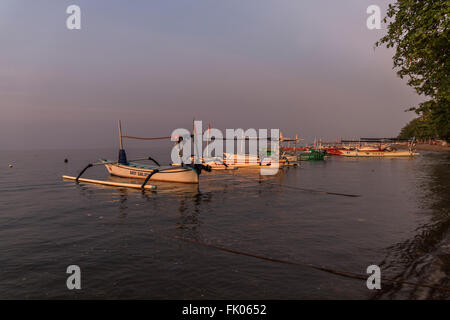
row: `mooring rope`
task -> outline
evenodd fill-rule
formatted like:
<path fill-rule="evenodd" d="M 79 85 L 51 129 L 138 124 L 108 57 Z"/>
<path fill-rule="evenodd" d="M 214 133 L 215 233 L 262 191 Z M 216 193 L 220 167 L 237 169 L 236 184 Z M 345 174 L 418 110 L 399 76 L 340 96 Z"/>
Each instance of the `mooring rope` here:
<path fill-rule="evenodd" d="M 309 268 L 345 277 L 350 278 L 363 280 L 367 281 L 368 275 L 366 274 L 362 274 L 351 272 L 339 270 L 323 266 L 320 266 L 308 263 L 297 262 L 263 256 L 245 252 L 229 248 L 219 246 L 177 236 L 173 238 L 183 241 L 222 251 L 239 255 L 242 255 L 267 261 L 304 267 Z M 413 282 L 409 281 L 399 280 L 388 278 L 383 277 L 382 280 L 397 284 L 404 284 L 413 286 L 429 288 L 444 291 L 450 292 L 450 288 Z"/>
<path fill-rule="evenodd" d="M 171 139 L 171 136 L 163 137 L 157 137 L 147 138 L 143 137 L 129 136 L 122 136 L 122 138 L 132 139 L 141 140 L 156 140 Z"/>
<path fill-rule="evenodd" d="M 273 140 L 277 140 L 277 138 L 273 138 L 269 137 L 265 138 L 253 137 L 246 137 L 242 138 L 238 137 L 230 138 L 223 137 L 225 138 L 213 137 L 206 141 L 223 140 Z M 125 136 L 125 135 L 120 137 L 129 139 L 146 140 L 161 140 L 165 139 L 178 138 L 178 136 L 174 136 L 156 137 L 145 137 L 129 136 Z M 191 134 L 191 138 L 195 137 L 193 136 L 195 135 Z M 289 140 L 279 140 L 282 141 L 291 141 Z"/>
<path fill-rule="evenodd" d="M 273 183 L 269 183 L 267 184 L 293 189 L 309 192 L 314 193 L 324 194 L 333 195 L 343 196 L 350 197 L 359 197 L 362 195 L 354 194 L 350 194 L 333 192 L 325 191 L 310 189 L 294 186 L 282 184 Z"/>
<path fill-rule="evenodd" d="M 271 185 L 283 187 L 312 193 L 323 194 L 340 196 L 353 197 L 361 197 L 361 195 L 355 194 L 340 193 L 327 191 L 304 188 L 290 185 L 288 185 L 279 183 L 269 182 L 265 182 L 264 180 L 258 179 L 259 182 Z M 254 179 L 246 177 L 241 175 L 240 178 L 249 179 L 247 180 L 255 181 Z"/>

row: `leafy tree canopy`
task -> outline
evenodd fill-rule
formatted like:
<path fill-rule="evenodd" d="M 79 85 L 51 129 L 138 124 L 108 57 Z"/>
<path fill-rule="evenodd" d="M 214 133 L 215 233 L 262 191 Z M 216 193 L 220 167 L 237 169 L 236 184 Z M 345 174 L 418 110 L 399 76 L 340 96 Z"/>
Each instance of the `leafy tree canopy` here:
<path fill-rule="evenodd" d="M 422 116 L 426 114 L 427 120 L 441 138 L 450 139 L 450 81 L 449 44 L 450 38 L 449 29 L 450 21 L 450 0 L 398 0 L 394 3 L 389 5 L 385 22 L 389 21 L 386 35 L 377 42 L 376 46 L 384 45 L 388 48 L 395 48 L 395 54 L 393 58 L 394 69 L 401 78 L 408 77 L 408 85 L 413 87 L 417 93 L 425 95 L 429 100 L 421 103 L 417 106 L 410 106 L 409 111 L 413 111 Z"/>
<path fill-rule="evenodd" d="M 435 130 L 433 125 L 428 120 L 426 116 L 421 116 L 421 117 L 411 120 L 407 125 L 403 127 L 398 137 L 400 139 L 410 139 L 415 136 L 417 139 L 435 138 Z"/>

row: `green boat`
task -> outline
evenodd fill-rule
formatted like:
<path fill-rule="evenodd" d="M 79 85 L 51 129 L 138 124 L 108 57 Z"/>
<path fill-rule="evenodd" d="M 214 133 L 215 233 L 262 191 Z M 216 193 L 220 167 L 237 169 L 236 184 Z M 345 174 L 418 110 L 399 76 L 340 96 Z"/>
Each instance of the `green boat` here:
<path fill-rule="evenodd" d="M 302 153 L 298 155 L 298 159 L 302 161 L 317 161 L 324 160 L 324 159 L 326 152 L 319 149 L 312 149 L 312 148 L 308 150 L 311 152 Z"/>

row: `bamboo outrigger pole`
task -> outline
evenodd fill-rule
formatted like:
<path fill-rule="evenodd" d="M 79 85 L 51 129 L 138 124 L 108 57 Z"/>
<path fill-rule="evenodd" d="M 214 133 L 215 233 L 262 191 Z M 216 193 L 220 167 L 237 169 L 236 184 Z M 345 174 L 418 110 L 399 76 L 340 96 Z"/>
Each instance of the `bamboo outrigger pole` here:
<path fill-rule="evenodd" d="M 62 176 L 63 179 L 74 180 L 78 182 L 83 182 L 102 185 L 117 187 L 121 187 L 139 189 L 143 189 L 141 190 L 148 189 L 153 190 L 158 189 L 156 185 L 141 184 L 127 183 L 112 181 L 97 180 L 91 179 L 80 178 L 69 176 L 64 176 L 66 175 Z"/>

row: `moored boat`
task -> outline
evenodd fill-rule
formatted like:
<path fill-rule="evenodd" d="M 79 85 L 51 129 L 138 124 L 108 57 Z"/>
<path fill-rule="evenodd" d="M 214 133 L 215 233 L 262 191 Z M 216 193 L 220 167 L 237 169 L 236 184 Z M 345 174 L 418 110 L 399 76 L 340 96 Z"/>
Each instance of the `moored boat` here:
<path fill-rule="evenodd" d="M 115 186 L 131 187 L 143 189 L 148 189 L 147 181 L 158 181 L 184 183 L 199 184 L 199 176 L 203 170 L 210 171 L 210 167 L 202 164 L 182 165 L 178 167 L 168 166 L 161 166 L 157 161 L 150 157 L 128 161 L 126 153 L 123 146 L 120 120 L 119 122 L 119 129 L 120 145 L 118 161 L 114 161 L 102 160 L 97 163 L 90 163 L 79 173 L 77 177 L 64 176 L 64 178 L 74 180 L 77 182 L 81 181 L 85 182 Z M 127 178 L 135 178 L 144 179 L 142 185 L 117 182 L 112 182 L 88 179 L 79 179 L 88 168 L 98 165 L 104 165 L 110 174 L 110 175 Z M 135 162 L 146 160 L 154 161 L 155 165 L 147 165 Z"/>
<path fill-rule="evenodd" d="M 270 167 L 274 167 L 279 168 L 283 167 L 286 162 L 286 159 L 279 159 L 276 161 L 270 157 L 270 153 L 265 157 L 260 157 L 256 155 L 246 154 L 236 154 L 224 153 L 224 163 L 230 166 L 235 166 L 239 168 L 253 168 Z"/>
<path fill-rule="evenodd" d="M 127 160 L 126 152 L 123 148 L 122 135 L 120 121 L 119 122 L 119 131 L 120 143 L 119 158 L 117 162 L 113 162 L 102 160 L 103 163 L 110 174 L 116 176 L 128 178 L 138 178 L 145 179 L 144 185 L 150 180 L 159 181 L 185 183 L 193 183 L 195 184 L 199 182 L 199 176 L 202 170 L 210 171 L 210 168 L 201 164 L 187 165 L 183 165 L 179 167 L 167 166 L 161 166 L 157 161 L 150 157 L 144 160 L 152 160 L 157 165 L 146 165 Z"/>
<path fill-rule="evenodd" d="M 341 147 L 326 147 L 322 149 L 329 155 L 342 155 L 342 152 L 343 148 Z"/>
<path fill-rule="evenodd" d="M 350 157 L 412 157 L 418 155 L 420 153 L 416 153 L 415 150 L 394 151 L 382 150 L 371 151 L 365 150 L 346 150 L 342 149 L 344 150 L 338 150 L 340 151 L 340 155 Z"/>
<path fill-rule="evenodd" d="M 153 166 L 130 162 L 124 163 L 113 163 L 105 162 L 105 166 L 110 174 L 116 176 L 130 178 L 137 178 L 146 179 L 150 174 L 151 176 L 149 180 L 170 182 L 187 183 L 199 183 L 199 173 L 194 167 L 188 166 L 177 167 L 169 166 Z"/>
<path fill-rule="evenodd" d="M 240 168 L 258 169 L 262 167 L 271 168 L 281 168 L 286 165 L 291 164 L 288 158 L 283 156 L 278 162 L 278 165 L 271 158 L 265 158 L 261 160 L 258 156 L 243 154 L 244 155 L 236 154 L 224 153 L 223 159 L 218 157 L 208 158 L 200 158 L 200 162 L 205 165 L 211 168 L 211 170 L 236 170 Z M 172 164 L 172 166 L 180 166 L 180 164 Z M 194 157 L 191 157 L 191 161 L 194 162 Z M 295 158 L 291 160 L 294 162 Z"/>
<path fill-rule="evenodd" d="M 319 149 L 314 149 L 312 148 L 307 151 L 309 152 L 301 153 L 298 155 L 298 159 L 301 161 L 319 161 L 324 160 L 325 154 L 327 152 Z"/>

